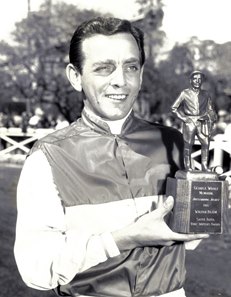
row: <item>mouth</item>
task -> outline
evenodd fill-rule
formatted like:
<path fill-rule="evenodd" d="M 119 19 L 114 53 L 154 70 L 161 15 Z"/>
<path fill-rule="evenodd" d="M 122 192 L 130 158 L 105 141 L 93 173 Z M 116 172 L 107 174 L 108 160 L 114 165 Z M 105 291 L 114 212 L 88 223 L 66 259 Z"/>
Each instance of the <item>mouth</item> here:
<path fill-rule="evenodd" d="M 115 100 L 121 101 L 126 100 L 126 98 L 129 96 L 125 94 L 109 94 L 105 96 L 110 99 Z"/>

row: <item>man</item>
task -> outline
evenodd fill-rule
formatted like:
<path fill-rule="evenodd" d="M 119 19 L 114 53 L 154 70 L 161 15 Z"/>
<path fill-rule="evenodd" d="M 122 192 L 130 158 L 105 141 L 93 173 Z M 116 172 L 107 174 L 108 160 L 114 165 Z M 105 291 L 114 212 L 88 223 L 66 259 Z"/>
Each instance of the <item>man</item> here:
<path fill-rule="evenodd" d="M 201 71 L 193 71 L 190 76 L 190 81 L 191 87 L 187 89 L 183 90 L 172 106 L 172 111 L 177 117 L 183 121 L 184 150 L 184 165 L 186 170 L 192 171 L 191 157 L 192 149 L 195 139 L 196 135 L 201 144 L 201 159 L 202 171 L 209 171 L 208 167 L 209 147 L 209 139 L 211 135 L 213 124 L 216 119 L 216 115 L 214 110 L 212 104 L 210 96 L 206 91 L 201 89 L 202 83 L 203 83 L 204 75 Z"/>
<path fill-rule="evenodd" d="M 132 109 L 140 88 L 142 80 L 143 65 L 145 60 L 142 32 L 126 21 L 113 18 L 97 18 L 84 23 L 75 32 L 72 38 L 69 53 L 70 63 L 67 67 L 67 76 L 74 88 L 85 93 L 84 108 L 81 118 L 68 127 L 47 136 L 35 145 L 25 163 L 18 185 L 18 212 L 15 249 L 15 254 L 18 267 L 23 279 L 28 286 L 43 290 L 54 289 L 59 296 L 117 296 L 185 296 L 182 288 L 185 276 L 184 255 L 184 246 L 183 242 L 206 237 L 206 235 L 189 235 L 173 233 L 165 222 L 166 216 L 173 207 L 173 197 L 163 198 L 166 176 L 172 176 L 181 163 L 179 149 L 182 144 L 181 134 L 175 130 L 157 125 L 135 118 Z"/>

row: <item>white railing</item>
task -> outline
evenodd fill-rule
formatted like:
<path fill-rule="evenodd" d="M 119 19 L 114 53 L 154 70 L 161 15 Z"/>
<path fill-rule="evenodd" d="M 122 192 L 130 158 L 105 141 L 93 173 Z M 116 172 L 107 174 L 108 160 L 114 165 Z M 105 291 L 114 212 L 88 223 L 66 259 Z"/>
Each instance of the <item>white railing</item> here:
<path fill-rule="evenodd" d="M 214 136 L 213 140 L 210 143 L 209 152 L 210 150 L 210 162 L 209 166 L 214 167 L 218 166 L 222 167 L 224 171 L 222 175 L 231 176 L 231 137 L 228 138 L 225 134 L 219 134 L 215 136 Z M 197 158 L 201 156 L 201 151 L 200 144 L 198 140 L 196 140 L 194 148 L 195 148 L 194 152 L 192 154 L 193 163 L 195 168 L 200 170 L 201 166 L 200 162 L 196 160 Z"/>
<path fill-rule="evenodd" d="M 16 160 L 20 162 L 24 161 L 33 143 L 37 140 L 50 133 L 54 131 L 54 129 L 37 129 L 29 128 L 28 127 L 27 132 L 22 132 L 22 128 L 15 128 L 11 127 L 13 128 L 0 128 L 0 161 Z"/>
<path fill-rule="evenodd" d="M 54 129 L 36 129 L 28 128 L 26 133 L 22 132 L 21 128 L 0 128 L 0 161 L 6 161 L 11 158 L 15 158 L 21 161 L 24 161 L 28 152 L 29 152 L 30 148 L 35 141 L 48 134 L 54 131 Z M 231 136 L 229 140 L 224 134 L 218 134 L 213 139 L 210 144 L 210 148 L 211 158 L 210 165 L 211 167 L 220 166 L 223 168 L 225 168 L 224 175 L 231 176 Z M 198 159 L 201 155 L 201 151 L 199 142 L 197 140 L 194 147 L 195 149 L 192 155 L 195 169 L 201 169 L 201 165 Z M 226 154 L 226 163 L 224 167 L 224 157 Z"/>

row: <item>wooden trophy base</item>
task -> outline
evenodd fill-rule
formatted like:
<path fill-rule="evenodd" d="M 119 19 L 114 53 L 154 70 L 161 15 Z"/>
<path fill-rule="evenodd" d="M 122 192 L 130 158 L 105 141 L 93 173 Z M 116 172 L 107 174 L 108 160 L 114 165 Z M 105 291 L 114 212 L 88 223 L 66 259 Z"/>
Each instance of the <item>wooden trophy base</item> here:
<path fill-rule="evenodd" d="M 227 181 L 221 179 L 217 174 L 212 172 L 190 171 L 184 171 L 178 170 L 175 175 L 175 178 L 168 178 L 167 181 L 166 195 L 169 196 L 169 195 L 173 196 L 175 201 L 173 211 L 173 215 L 170 224 L 171 229 L 176 232 L 183 233 L 196 233 L 219 234 L 226 232 L 228 200 L 228 185 Z"/>

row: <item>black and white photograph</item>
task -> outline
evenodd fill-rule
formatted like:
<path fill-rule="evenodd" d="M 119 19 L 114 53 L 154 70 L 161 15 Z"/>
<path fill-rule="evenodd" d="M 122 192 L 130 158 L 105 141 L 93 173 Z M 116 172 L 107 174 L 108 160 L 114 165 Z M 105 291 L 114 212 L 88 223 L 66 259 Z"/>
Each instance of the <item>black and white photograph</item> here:
<path fill-rule="evenodd" d="M 0 3 L 0 255 L 0 297 L 53 297 L 58 296 L 89 297 L 231 297 L 231 46 L 231 0 L 9 0 Z"/>

